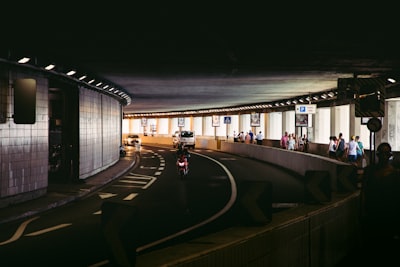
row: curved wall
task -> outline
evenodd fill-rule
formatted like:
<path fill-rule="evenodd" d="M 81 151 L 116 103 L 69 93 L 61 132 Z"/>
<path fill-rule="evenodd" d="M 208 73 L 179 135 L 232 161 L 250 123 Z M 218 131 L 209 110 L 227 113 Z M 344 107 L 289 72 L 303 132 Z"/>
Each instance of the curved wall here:
<path fill-rule="evenodd" d="M 79 99 L 79 140 L 80 144 L 79 159 L 79 178 L 84 179 L 110 166 L 119 160 L 119 148 L 121 137 L 121 107 L 118 101 L 114 99 L 94 91 L 81 88 Z"/>
<path fill-rule="evenodd" d="M 49 100 L 49 85 L 52 79 L 34 70 L 23 70 L 19 68 L 4 68 L 0 75 L 0 117 L 5 118 L 0 120 L 0 161 L 1 165 L 0 176 L 0 208 L 13 204 L 30 200 L 46 194 L 49 181 Z M 84 87 L 79 87 L 79 98 L 71 98 L 73 102 L 67 109 L 74 114 L 79 114 L 75 117 L 70 115 L 73 121 L 70 125 L 72 129 L 68 133 L 77 134 L 77 140 L 70 144 L 78 148 L 72 157 L 76 162 L 70 163 L 78 172 L 68 179 L 84 179 L 101 171 L 112 165 L 119 160 L 119 147 L 121 140 L 122 109 L 121 104 L 118 100 L 112 97 Z M 35 122 L 31 124 L 16 124 L 13 117 L 14 113 L 14 92 L 13 83 L 16 78 L 28 78 L 36 80 L 36 95 Z M 76 89 L 76 85 L 64 82 L 65 90 Z M 71 139 L 63 146 L 69 146 Z M 70 109 L 78 109 L 76 112 Z"/>

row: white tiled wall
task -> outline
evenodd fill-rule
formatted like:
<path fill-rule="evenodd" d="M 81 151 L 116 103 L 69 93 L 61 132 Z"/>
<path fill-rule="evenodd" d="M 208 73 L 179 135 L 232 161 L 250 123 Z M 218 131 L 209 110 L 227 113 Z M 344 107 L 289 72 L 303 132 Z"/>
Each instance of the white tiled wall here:
<path fill-rule="evenodd" d="M 0 84 L 0 92 L 3 100 L 6 99 L 7 119 L 5 123 L 0 123 L 0 160 L 1 164 L 0 179 L 0 196 L 1 198 L 46 188 L 48 183 L 48 86 L 48 82 L 46 78 L 40 77 L 36 74 L 8 72 L 7 74 L 2 73 Z M 33 124 L 15 124 L 12 117 L 13 113 L 13 96 L 12 81 L 18 78 L 32 78 L 36 79 L 37 86 L 36 103 L 36 122 Z"/>
<path fill-rule="evenodd" d="M 121 122 L 121 107 L 118 101 L 110 97 L 104 95 L 97 92 L 81 88 L 80 91 L 80 116 L 79 128 L 80 134 L 80 158 L 79 175 L 81 180 L 96 173 L 110 166 L 119 159 L 119 149 Z"/>

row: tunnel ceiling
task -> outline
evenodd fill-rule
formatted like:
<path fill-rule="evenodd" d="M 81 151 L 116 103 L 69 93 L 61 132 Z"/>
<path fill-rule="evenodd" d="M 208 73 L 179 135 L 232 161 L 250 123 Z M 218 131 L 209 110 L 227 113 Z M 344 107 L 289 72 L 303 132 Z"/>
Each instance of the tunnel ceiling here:
<path fill-rule="evenodd" d="M 36 4 L 10 7 L 13 11 L 2 16 L 2 32 L 8 41 L 1 44 L 2 50 L 25 52 L 74 68 L 78 71 L 96 74 L 124 88 L 132 97 L 132 103 L 124 108 L 124 113 L 142 113 L 193 110 L 225 107 L 273 101 L 336 88 L 338 78 L 359 75 L 399 75 L 400 57 L 396 18 L 394 10 L 386 6 L 339 5 L 333 4 L 318 6 L 307 4 L 265 4 L 258 6 L 254 4 L 194 4 L 188 5 L 144 3 L 129 3 L 131 5 L 83 7 L 71 3 L 67 5 L 55 4 L 44 9 Z"/>

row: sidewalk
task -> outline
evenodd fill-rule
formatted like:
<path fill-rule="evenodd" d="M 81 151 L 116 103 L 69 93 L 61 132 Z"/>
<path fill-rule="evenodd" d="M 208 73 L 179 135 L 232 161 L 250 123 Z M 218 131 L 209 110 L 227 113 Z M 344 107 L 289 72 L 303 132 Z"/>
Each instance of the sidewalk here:
<path fill-rule="evenodd" d="M 110 167 L 80 182 L 63 182 L 57 181 L 57 182 L 49 180 L 47 191 L 45 195 L 36 199 L 13 205 L 0 209 L 0 224 L 38 214 L 40 213 L 63 205 L 79 199 L 97 190 L 103 186 L 125 174 L 128 170 L 132 168 L 136 162 L 137 156 L 135 153 L 133 157 L 121 157 L 117 163 Z"/>

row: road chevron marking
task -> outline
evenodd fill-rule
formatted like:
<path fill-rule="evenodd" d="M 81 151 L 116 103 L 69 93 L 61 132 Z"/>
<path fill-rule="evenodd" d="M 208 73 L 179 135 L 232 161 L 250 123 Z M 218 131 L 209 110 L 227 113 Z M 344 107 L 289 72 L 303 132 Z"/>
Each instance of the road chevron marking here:
<path fill-rule="evenodd" d="M 72 223 L 64 223 L 66 224 L 62 224 L 58 225 L 48 228 L 34 232 L 24 235 L 26 236 L 35 236 L 39 235 L 56 230 L 67 227 L 72 225 Z"/>
<path fill-rule="evenodd" d="M 118 194 L 109 193 L 105 193 L 99 192 L 98 194 L 101 199 L 104 199 L 113 197 L 117 195 Z"/>
<path fill-rule="evenodd" d="M 132 193 L 128 195 L 128 196 L 123 199 L 123 200 L 127 201 L 131 200 L 137 196 L 139 194 L 136 193 Z"/>
<path fill-rule="evenodd" d="M 23 222 L 18 228 L 17 230 L 11 238 L 5 241 L 0 243 L 0 245 L 4 245 L 15 241 L 19 239 L 22 235 L 27 226 L 30 222 L 39 218 L 38 216 L 36 217 L 35 217 Z"/>

